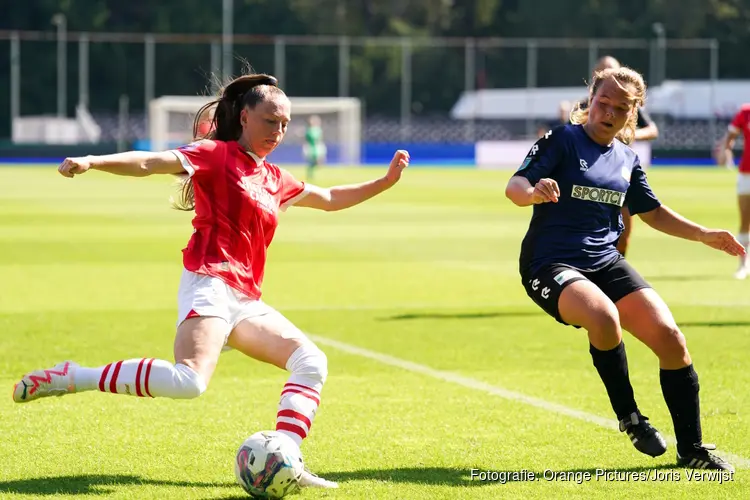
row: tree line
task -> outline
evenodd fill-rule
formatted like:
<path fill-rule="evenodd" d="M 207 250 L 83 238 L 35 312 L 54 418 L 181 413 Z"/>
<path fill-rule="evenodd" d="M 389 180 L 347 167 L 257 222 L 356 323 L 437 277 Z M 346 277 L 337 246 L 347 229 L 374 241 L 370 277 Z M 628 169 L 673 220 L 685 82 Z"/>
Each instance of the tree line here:
<path fill-rule="evenodd" d="M 336 36 L 453 37 L 655 39 L 654 23 L 661 23 L 668 39 L 715 38 L 720 43 L 719 78 L 750 78 L 746 52 L 750 44 L 750 0 L 575 0 L 233 0 L 234 33 L 258 35 L 332 35 Z M 128 2 L 105 0 L 38 0 L 16 3 L 0 19 L 0 30 L 55 31 L 50 19 L 57 13 L 65 14 L 70 32 L 191 33 L 222 35 L 222 0 L 161 0 L 157 2 Z M 144 110 L 144 45 L 137 43 L 91 43 L 89 53 L 91 110 L 116 112 L 120 95 L 128 94 L 132 110 Z M 412 50 L 412 114 L 446 113 L 465 87 L 465 52 L 461 46 L 439 48 L 417 45 Z M 400 111 L 401 48 L 376 45 L 354 46 L 349 50 L 349 93 L 364 100 L 367 114 L 397 115 Z M 156 45 L 155 94 L 193 94 L 204 91 L 209 83 L 211 50 L 208 43 Z M 338 95 L 339 56 L 336 46 L 288 46 L 285 51 L 286 82 L 282 82 L 290 95 Z M 56 108 L 56 53 L 54 41 L 22 41 L 21 46 L 21 114 L 53 114 Z M 524 47 L 477 48 L 471 84 L 481 87 L 509 87 L 527 84 L 527 53 Z M 588 73 L 589 51 L 585 48 L 540 49 L 536 55 L 535 84 L 540 86 L 582 84 Z M 671 49 L 667 51 L 666 78 L 708 78 L 710 65 L 708 49 Z M 257 71 L 274 72 L 274 47 L 271 43 L 234 46 L 234 55 L 248 61 Z M 67 43 L 68 109 L 71 114 L 78 97 L 78 44 Z M 647 49 L 601 49 L 649 75 L 650 55 Z M 9 41 L 0 41 L 0 96 L 10 96 L 10 70 Z M 0 114 L 10 116 L 9 97 L 0 98 Z M 0 138 L 9 136 L 9 120 L 0 120 Z"/>

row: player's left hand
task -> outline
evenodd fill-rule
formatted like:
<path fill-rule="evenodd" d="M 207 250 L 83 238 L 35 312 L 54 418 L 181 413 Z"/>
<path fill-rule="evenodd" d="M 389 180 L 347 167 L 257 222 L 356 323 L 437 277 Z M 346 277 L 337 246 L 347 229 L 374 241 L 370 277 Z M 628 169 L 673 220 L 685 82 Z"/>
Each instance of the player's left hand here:
<path fill-rule="evenodd" d="M 410 159 L 409 153 L 405 150 L 397 150 L 393 157 L 388 170 L 385 176 L 386 180 L 392 185 L 399 181 L 403 170 L 408 167 Z"/>
<path fill-rule="evenodd" d="M 701 241 L 705 244 L 715 249 L 720 250 L 732 256 L 740 256 L 745 254 L 745 250 L 742 244 L 740 244 L 730 231 L 722 230 L 709 229 L 701 234 Z"/>

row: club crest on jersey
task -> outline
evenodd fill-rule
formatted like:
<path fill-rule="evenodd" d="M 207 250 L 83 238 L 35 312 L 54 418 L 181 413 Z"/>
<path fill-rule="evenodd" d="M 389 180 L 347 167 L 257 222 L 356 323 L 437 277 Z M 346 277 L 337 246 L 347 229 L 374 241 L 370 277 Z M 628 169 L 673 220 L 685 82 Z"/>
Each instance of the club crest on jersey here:
<path fill-rule="evenodd" d="M 572 190 L 571 197 L 582 200 L 609 204 L 621 207 L 624 205 L 625 197 L 625 193 L 606 189 L 575 185 L 573 185 Z"/>

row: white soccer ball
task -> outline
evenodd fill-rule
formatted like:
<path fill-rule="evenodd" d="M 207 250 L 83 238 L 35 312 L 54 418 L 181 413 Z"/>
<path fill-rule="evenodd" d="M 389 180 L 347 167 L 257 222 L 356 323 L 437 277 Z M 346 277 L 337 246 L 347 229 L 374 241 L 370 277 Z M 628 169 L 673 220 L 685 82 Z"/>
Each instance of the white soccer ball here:
<path fill-rule="evenodd" d="M 241 487 L 254 498 L 275 499 L 280 499 L 299 490 L 299 481 L 304 469 L 303 461 L 300 450 L 296 443 L 286 435 L 276 431 L 260 431 L 247 438 L 238 449 L 235 459 L 235 472 L 236 478 Z"/>

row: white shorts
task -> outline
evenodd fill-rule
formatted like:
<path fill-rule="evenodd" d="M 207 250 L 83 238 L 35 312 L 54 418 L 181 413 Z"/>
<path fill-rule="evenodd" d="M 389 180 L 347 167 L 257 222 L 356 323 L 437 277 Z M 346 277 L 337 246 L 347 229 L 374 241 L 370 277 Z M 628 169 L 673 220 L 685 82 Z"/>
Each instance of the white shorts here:
<path fill-rule="evenodd" d="M 746 173 L 739 173 L 737 180 L 737 195 L 750 195 L 750 174 Z"/>
<path fill-rule="evenodd" d="M 225 345 L 230 333 L 239 322 L 245 319 L 277 312 L 261 300 L 251 299 L 226 284 L 218 278 L 199 274 L 183 269 L 178 292 L 178 327 L 187 318 L 197 316 L 217 317 L 223 319 L 227 325 L 225 333 Z"/>

